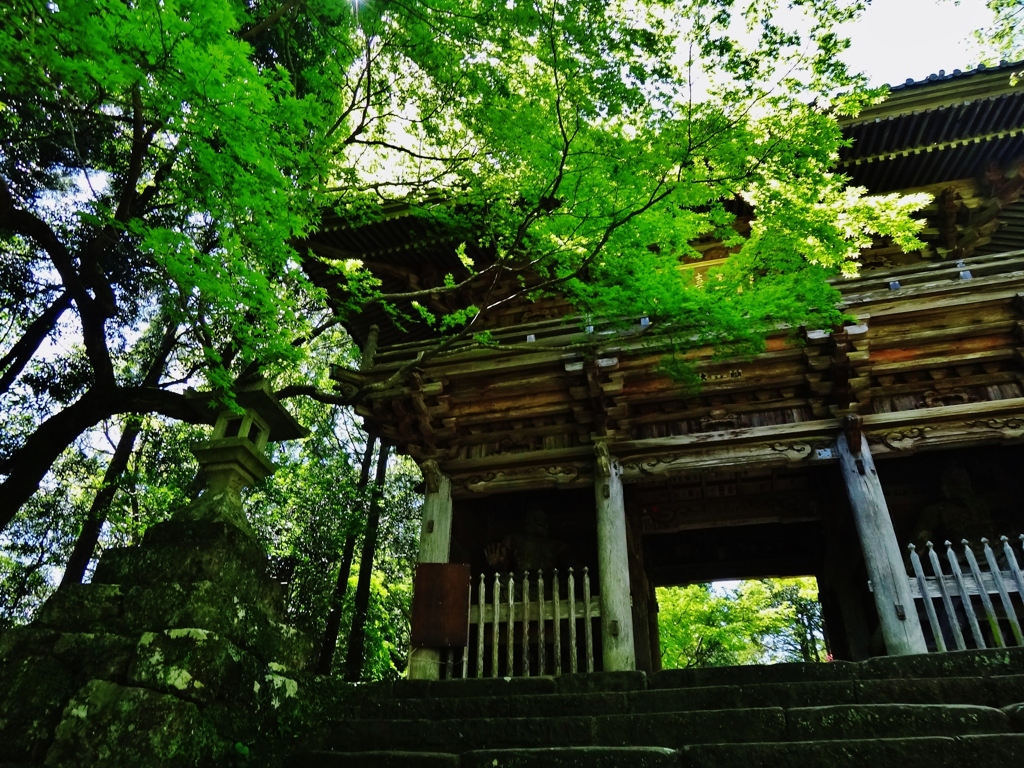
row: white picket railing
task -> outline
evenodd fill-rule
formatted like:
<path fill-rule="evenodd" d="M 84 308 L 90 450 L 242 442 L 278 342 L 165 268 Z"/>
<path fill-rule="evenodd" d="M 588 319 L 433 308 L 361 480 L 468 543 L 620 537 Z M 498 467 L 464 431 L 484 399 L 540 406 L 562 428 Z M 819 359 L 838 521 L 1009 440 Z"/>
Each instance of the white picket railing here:
<path fill-rule="evenodd" d="M 562 675 L 563 671 L 577 673 L 582 665 L 588 673 L 594 671 L 593 619 L 600 618 L 599 598 L 591 593 L 589 569 L 584 567 L 579 586 L 573 569 L 569 568 L 564 580 L 555 569 L 547 580 L 542 570 L 535 573 L 480 575 L 476 588 L 476 601 L 470 586 L 469 632 L 466 648 L 450 650 L 446 655 L 446 677 L 525 677 L 541 675 Z M 583 655 L 581 660 L 579 642 L 582 633 Z M 582 595 L 577 594 L 581 585 Z"/>
<path fill-rule="evenodd" d="M 963 552 L 958 554 L 949 540 L 945 542 L 948 573 L 944 572 L 942 562 L 931 541 L 927 543 L 927 567 L 913 544 L 909 545 L 911 563 L 914 573 L 910 578 L 910 586 L 915 598 L 924 607 L 935 650 L 945 652 L 952 646 L 961 651 L 967 648 L 1005 647 L 1009 645 L 1024 646 L 1024 637 L 1017 611 L 1024 611 L 1024 577 L 1015 552 L 1007 536 L 1001 536 L 1002 563 L 987 539 L 982 538 L 984 568 L 966 540 L 962 540 Z M 983 615 L 985 631 L 979 617 L 979 604 Z M 992 599 L 998 595 L 998 606 Z M 1024 543 L 1024 534 L 1019 539 Z"/>

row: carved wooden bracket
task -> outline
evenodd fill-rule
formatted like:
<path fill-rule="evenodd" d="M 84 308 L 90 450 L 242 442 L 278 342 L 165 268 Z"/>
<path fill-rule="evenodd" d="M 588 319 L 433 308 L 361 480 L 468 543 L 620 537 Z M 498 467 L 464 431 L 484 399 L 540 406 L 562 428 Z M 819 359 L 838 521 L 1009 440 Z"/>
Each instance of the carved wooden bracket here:
<path fill-rule="evenodd" d="M 436 493 L 439 491 L 442 474 L 437 462 L 431 459 L 422 462 L 420 467 L 424 478 L 427 493 Z"/>
<path fill-rule="evenodd" d="M 611 458 L 607 443 L 599 442 L 594 445 L 595 457 L 595 473 L 602 478 L 610 478 L 612 474 Z"/>

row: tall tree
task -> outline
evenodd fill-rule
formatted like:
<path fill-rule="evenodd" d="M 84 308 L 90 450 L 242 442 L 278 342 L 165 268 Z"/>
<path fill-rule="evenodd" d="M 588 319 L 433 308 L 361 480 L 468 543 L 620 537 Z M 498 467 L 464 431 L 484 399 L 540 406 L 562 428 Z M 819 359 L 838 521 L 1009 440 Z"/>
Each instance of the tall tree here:
<path fill-rule="evenodd" d="M 337 576 L 326 621 L 319 658 L 315 670 L 321 674 L 327 674 L 331 672 L 339 638 L 344 601 L 346 596 L 357 539 L 356 527 L 354 524 L 346 534 Z M 357 490 L 360 496 L 364 496 L 368 485 L 371 461 L 376 441 L 375 436 L 369 434 L 362 460 Z"/>
<path fill-rule="evenodd" d="M 922 200 L 868 199 L 830 172 L 841 138 L 835 119 L 876 97 L 835 58 L 845 45 L 834 29 L 864 6 L 863 0 L 656 0 L 627 4 L 590 0 L 391 0 L 379 2 L 208 0 L 126 3 L 121 0 L 12 0 L 0 14 L 0 283 L 1 527 L 30 497 L 62 451 L 88 430 L 114 415 L 155 413 L 192 423 L 204 421 L 181 394 L 184 384 L 221 389 L 258 374 L 276 377 L 299 360 L 310 340 L 330 330 L 341 316 L 374 301 L 400 314 L 406 300 L 440 335 L 433 355 L 460 337 L 486 344 L 485 321 L 509 303 L 544 291 L 564 293 L 584 311 L 621 315 L 645 314 L 676 330 L 679 345 L 721 343 L 754 350 L 769 327 L 839 321 L 827 275 L 856 269 L 856 250 L 878 232 L 911 249 L 915 227 L 905 214 Z M 300 269 L 304 241 L 328 204 L 354 224 L 374 220 L 382 201 L 431 199 L 447 202 L 417 210 L 484 248 L 489 258 L 431 285 L 412 286 L 400 296 L 382 295 L 368 265 L 348 258 L 333 262 L 350 292 L 330 309 Z M 723 268 L 700 282 L 677 268 L 695 238 L 716 233 L 738 250 Z M 740 197 L 758 210 L 749 235 L 735 232 L 725 201 Z M 172 327 L 174 344 L 154 383 L 144 376 L 161 359 L 152 327 Z M 291 382 L 280 394 L 343 401 L 312 383 Z M 469 294 L 471 302 L 440 314 L 432 297 Z"/>

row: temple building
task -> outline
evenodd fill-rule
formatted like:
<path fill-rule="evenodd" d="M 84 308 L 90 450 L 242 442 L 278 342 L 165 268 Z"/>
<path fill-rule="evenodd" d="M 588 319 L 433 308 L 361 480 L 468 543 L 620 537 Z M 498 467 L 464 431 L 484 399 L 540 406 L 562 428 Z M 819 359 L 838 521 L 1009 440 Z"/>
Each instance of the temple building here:
<path fill-rule="evenodd" d="M 659 669 L 656 587 L 726 579 L 807 575 L 817 577 L 830 650 L 841 660 L 998 644 L 1024 644 L 1019 631 L 1024 493 L 1024 87 L 1010 85 L 1010 66 L 941 74 L 895 87 L 887 100 L 842 124 L 851 145 L 842 150 L 837 169 L 873 193 L 929 191 L 922 250 L 908 254 L 881 240 L 863 253 L 860 276 L 834 280 L 852 323 L 841 328 L 780 330 L 754 358 L 721 359 L 705 348 L 692 357 L 702 386 L 695 393 L 662 371 L 657 325 L 636 317 L 630 327 L 575 317 L 557 297 L 511 306 L 491 321 L 492 347 L 463 342 L 423 358 L 435 342 L 427 326 L 397 327 L 382 310 L 371 308 L 346 324 L 368 364 L 358 373 L 338 368 L 337 385 L 350 393 L 408 370 L 392 388 L 368 392 L 356 405 L 367 429 L 418 461 L 425 477 L 420 559 L 414 594 L 411 677 L 520 676 L 591 670 Z M 383 221 L 355 228 L 329 221 L 308 245 L 322 257 L 360 259 L 394 292 L 430 288 L 460 269 L 452 236 L 395 207 Z M 719 242 L 701 242 L 701 271 L 729 257 Z M 310 264 L 313 279 L 340 297 L 343 288 L 325 264 Z M 473 296 L 436 296 L 434 310 L 450 311 Z"/>

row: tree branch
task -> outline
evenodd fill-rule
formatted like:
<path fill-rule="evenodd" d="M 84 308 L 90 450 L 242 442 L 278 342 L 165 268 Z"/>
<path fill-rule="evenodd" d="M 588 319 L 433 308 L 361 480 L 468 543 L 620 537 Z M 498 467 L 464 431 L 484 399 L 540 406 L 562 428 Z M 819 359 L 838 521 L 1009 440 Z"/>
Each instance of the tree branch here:
<path fill-rule="evenodd" d="M 86 351 L 98 382 L 102 381 L 112 385 L 114 381 L 113 367 L 106 344 L 104 324 L 107 315 L 99 309 L 96 301 L 89 293 L 75 266 L 69 250 L 46 222 L 31 212 L 17 206 L 5 178 L 0 177 L 0 227 L 30 238 L 45 250 L 61 279 L 65 288 L 78 308 Z"/>
<path fill-rule="evenodd" d="M 33 356 L 41 343 L 54 328 L 59 319 L 71 305 L 70 293 L 65 291 L 38 316 L 28 327 L 19 340 L 0 361 L 0 371 L 4 372 L 0 380 L 0 394 L 6 393 Z"/>
<path fill-rule="evenodd" d="M 275 392 L 275 396 L 280 400 L 301 396 L 308 397 L 318 402 L 329 405 L 338 405 L 345 406 L 353 404 L 355 399 L 323 391 L 311 385 L 289 385 Z"/>
<path fill-rule="evenodd" d="M 249 41 L 265 32 L 273 26 L 290 11 L 305 4 L 305 0 L 292 0 L 282 4 L 263 21 L 241 32 L 238 36 L 239 40 Z"/>

